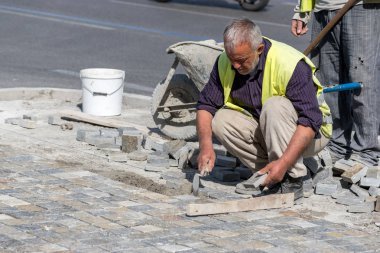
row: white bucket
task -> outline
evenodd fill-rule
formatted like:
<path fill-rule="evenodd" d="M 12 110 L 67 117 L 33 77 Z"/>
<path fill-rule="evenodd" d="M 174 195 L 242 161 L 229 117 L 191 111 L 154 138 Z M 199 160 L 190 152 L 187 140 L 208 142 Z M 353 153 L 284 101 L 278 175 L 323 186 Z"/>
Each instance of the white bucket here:
<path fill-rule="evenodd" d="M 82 83 L 83 92 L 82 111 L 89 114 L 99 116 L 112 116 L 121 114 L 123 92 L 124 84 L 125 72 L 121 70 L 100 68 L 92 68 L 88 69 L 84 69 L 80 71 L 80 76 Z"/>

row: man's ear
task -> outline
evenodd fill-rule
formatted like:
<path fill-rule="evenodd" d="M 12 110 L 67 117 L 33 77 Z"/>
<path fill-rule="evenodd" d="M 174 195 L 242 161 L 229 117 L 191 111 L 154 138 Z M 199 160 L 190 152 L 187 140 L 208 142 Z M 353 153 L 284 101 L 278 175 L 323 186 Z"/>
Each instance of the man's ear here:
<path fill-rule="evenodd" d="M 260 55 L 264 50 L 264 44 L 262 43 L 258 46 L 257 51 L 257 53 Z"/>

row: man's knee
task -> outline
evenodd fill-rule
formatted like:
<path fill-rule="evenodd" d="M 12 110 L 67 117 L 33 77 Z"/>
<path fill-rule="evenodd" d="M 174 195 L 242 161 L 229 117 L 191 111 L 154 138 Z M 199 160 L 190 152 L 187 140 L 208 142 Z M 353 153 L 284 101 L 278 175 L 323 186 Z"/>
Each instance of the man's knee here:
<path fill-rule="evenodd" d="M 293 107 L 292 104 L 289 99 L 286 98 L 281 96 L 274 96 L 267 99 L 263 106 L 262 113 L 274 113 L 278 112 L 279 113 L 283 111 L 288 111 L 290 107 L 291 108 Z"/>
<path fill-rule="evenodd" d="M 260 118 L 260 122 L 261 124 L 267 121 L 267 120 L 274 119 L 277 121 L 283 120 L 288 121 L 292 119 L 293 119 L 294 123 L 297 119 L 297 114 L 294 107 L 290 101 L 290 100 L 284 97 L 280 96 L 274 96 L 267 99 L 267 100 L 263 106 L 263 107 Z"/>

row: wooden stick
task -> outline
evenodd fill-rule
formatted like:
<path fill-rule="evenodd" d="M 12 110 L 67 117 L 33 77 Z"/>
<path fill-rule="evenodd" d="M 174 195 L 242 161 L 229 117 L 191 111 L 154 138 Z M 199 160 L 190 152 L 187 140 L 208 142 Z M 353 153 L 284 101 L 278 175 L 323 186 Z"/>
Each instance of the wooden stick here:
<path fill-rule="evenodd" d="M 187 206 L 187 210 L 186 214 L 189 216 L 198 216 L 216 214 L 238 212 L 258 210 L 266 209 L 285 208 L 290 207 L 294 205 L 294 193 L 289 193 L 285 194 L 274 194 L 265 196 L 239 200 L 216 203 L 194 204 L 190 204 Z"/>
<path fill-rule="evenodd" d="M 127 123 L 120 120 L 116 120 L 108 117 L 107 118 L 103 117 L 95 116 L 87 114 L 82 112 L 70 110 L 64 110 L 60 112 L 62 118 L 72 119 L 72 120 L 84 122 L 96 125 L 108 127 L 112 128 L 129 127 L 134 127 L 144 133 L 148 133 L 151 131 L 148 127 L 136 124 L 131 123 Z"/>
<path fill-rule="evenodd" d="M 303 53 L 307 56 L 320 42 L 324 37 L 336 24 L 345 14 L 346 12 L 358 2 L 361 0 L 349 0 L 337 13 L 328 23 L 317 36 L 309 45 L 305 50 Z"/>

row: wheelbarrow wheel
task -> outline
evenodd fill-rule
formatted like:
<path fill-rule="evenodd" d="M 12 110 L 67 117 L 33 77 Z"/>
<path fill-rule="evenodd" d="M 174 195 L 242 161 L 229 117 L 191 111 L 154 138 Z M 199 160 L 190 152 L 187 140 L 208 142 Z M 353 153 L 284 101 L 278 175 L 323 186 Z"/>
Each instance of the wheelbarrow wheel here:
<path fill-rule="evenodd" d="M 157 111 L 157 107 L 165 106 L 166 108 L 170 108 L 170 106 L 184 105 L 188 103 L 194 103 L 198 101 L 199 91 L 193 82 L 187 75 L 181 74 L 175 74 L 165 90 L 164 84 L 165 80 L 161 81 L 156 87 L 152 96 L 152 112 L 153 119 L 158 128 L 166 135 L 172 138 L 177 139 L 189 140 L 196 138 L 196 111 L 194 105 L 189 108 L 186 108 L 178 110 Z"/>

